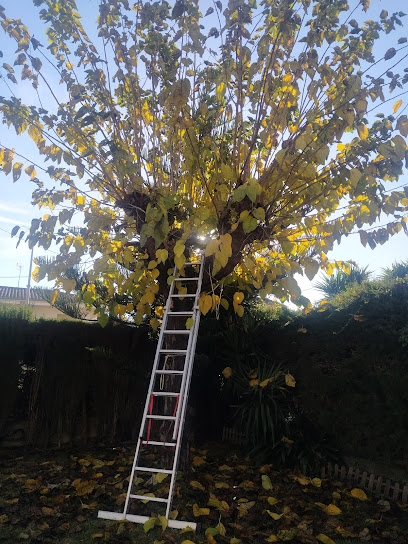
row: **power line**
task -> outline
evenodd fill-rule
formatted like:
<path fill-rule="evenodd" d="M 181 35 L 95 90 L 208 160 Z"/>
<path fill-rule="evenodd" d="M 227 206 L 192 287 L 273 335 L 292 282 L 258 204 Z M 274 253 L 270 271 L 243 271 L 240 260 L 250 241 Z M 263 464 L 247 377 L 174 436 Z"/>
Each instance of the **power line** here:
<path fill-rule="evenodd" d="M 27 275 L 23 275 L 21 276 L 3 276 L 1 277 L 0 275 L 0 279 L 13 279 L 21 277 L 22 278 L 26 278 L 29 276 Z"/>

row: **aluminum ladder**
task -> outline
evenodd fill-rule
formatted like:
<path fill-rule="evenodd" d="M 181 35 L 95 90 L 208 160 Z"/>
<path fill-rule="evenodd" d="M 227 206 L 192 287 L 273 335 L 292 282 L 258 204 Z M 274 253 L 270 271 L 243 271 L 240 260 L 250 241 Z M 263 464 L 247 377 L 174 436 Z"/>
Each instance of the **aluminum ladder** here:
<path fill-rule="evenodd" d="M 149 520 L 148 516 L 129 514 L 130 501 L 137 500 L 162 502 L 166 504 L 165 516 L 168 521 L 168 528 L 182 529 L 188 526 L 195 531 L 197 523 L 170 519 L 170 515 L 176 479 L 181 443 L 193 366 L 200 319 L 200 312 L 198 302 L 201 289 L 204 267 L 204 255 L 200 253 L 200 260 L 196 262 L 187 262 L 184 266 L 191 267 L 194 275 L 190 277 L 180 277 L 175 267 L 161 327 L 147 396 L 141 423 L 140 431 L 132 468 L 123 512 L 119 513 L 102 510 L 98 512 L 98 518 L 113 520 L 126 520 L 137 523 L 144 523 Z M 132 490 L 136 473 L 146 473 L 171 475 L 168 497 L 164 498 L 133 494 Z M 173 449 L 174 453 L 171 469 L 158 468 L 139 465 L 141 450 L 149 446 L 162 446 Z M 171 438 L 150 440 L 150 427 L 153 420 L 170 421 L 172 434 Z M 176 404 L 172 415 L 164 414 L 152 414 L 153 400 L 160 397 L 171 397 L 176 399 Z M 166 379 L 166 375 L 181 376 L 179 391 L 159 391 L 158 381 Z M 186 349 L 165 349 L 164 344 L 169 335 L 173 337 L 180 335 L 187 337 L 187 344 Z M 182 370 L 165 369 L 166 356 L 184 357 L 184 366 Z M 185 311 L 173 311 L 173 305 L 176 298 L 181 300 L 192 299 L 192 307 Z M 177 330 L 168 327 L 173 318 L 183 318 L 186 317 L 186 328 Z M 180 281 L 182 286 L 188 284 L 195 287 L 193 293 L 175 293 L 175 287 Z M 191 328 L 187 329 L 187 320 L 193 319 Z M 165 361 L 163 365 L 163 356 Z"/>

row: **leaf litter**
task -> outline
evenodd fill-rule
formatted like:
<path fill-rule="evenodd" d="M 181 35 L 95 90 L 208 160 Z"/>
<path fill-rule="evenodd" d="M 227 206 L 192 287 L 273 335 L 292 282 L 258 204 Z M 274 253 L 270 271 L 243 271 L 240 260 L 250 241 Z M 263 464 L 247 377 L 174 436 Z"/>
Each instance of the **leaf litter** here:
<path fill-rule="evenodd" d="M 132 449 L 100 448 L 80 454 L 65 450 L 26 453 L 18 459 L 20 452 L 2 451 L 0 466 L 0 543 L 26 543 L 32 544 L 54 542 L 69 544 L 101 542 L 116 543 L 161 544 L 191 542 L 195 544 L 242 544 L 272 542 L 286 542 L 310 544 L 355 543 L 405 544 L 408 531 L 408 506 L 368 496 L 363 490 L 344 483 L 309 477 L 270 465 L 256 466 L 247 459 L 216 444 L 210 444 L 205 450 L 193 449 L 189 474 L 178 473 L 172 518 L 198 522 L 198 532 L 169 530 L 161 512 L 155 511 L 151 503 L 143 506 L 155 519 L 144 526 L 125 522 L 112 522 L 96 518 L 99 509 L 121 512 L 124 503 L 133 456 Z M 134 482 L 145 493 L 163 497 L 168 489 L 168 478 L 138 478 Z"/>

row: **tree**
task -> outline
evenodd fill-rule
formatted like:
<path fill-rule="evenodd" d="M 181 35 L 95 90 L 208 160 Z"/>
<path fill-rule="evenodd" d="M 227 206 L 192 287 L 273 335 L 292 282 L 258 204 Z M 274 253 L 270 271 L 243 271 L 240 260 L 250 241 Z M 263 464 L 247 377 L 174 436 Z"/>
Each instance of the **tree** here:
<path fill-rule="evenodd" d="M 394 262 L 390 267 L 386 267 L 382 269 L 381 280 L 392 281 L 396 279 L 405 279 L 408 274 L 408 260 L 404 260 L 406 261 Z"/>
<path fill-rule="evenodd" d="M 38 267 L 33 274 L 36 279 L 47 277 L 69 293 L 74 282 L 63 278 L 63 270 L 85 260 L 93 260 L 82 294 L 84 301 L 97 307 L 102 325 L 110 315 L 131 315 L 139 324 L 166 295 L 175 263 L 179 269 L 200 248 L 205 248 L 206 272 L 200 303 L 203 314 L 221 303 L 227 308 L 229 299 L 240 316 L 243 312 L 242 300 L 251 290 L 306 305 L 293 275 L 305 273 L 311 280 L 320 268 L 330 273 L 344 265 L 328 261 L 327 252 L 357 227 L 363 244 L 374 247 L 407 226 L 408 190 L 387 191 L 384 182 L 397 182 L 407 158 L 408 121 L 401 96 L 408 80 L 407 69 L 398 74 L 395 69 L 406 57 L 407 39 L 402 38 L 375 61 L 373 47 L 385 35 L 388 42 L 404 14 L 381 12 L 378 21 L 360 21 L 369 7 L 369 0 L 358 1 L 350 9 L 346 0 L 262 0 L 257 7 L 255 0 L 217 1 L 202 14 L 197 0 L 156 1 L 100 0 L 97 24 L 98 39 L 93 43 L 83 26 L 74 0 L 33 0 L 46 27 L 48 46 L 41 43 L 20 20 L 13 20 L 0 8 L 2 30 L 17 43 L 16 58 L 3 63 L 3 81 L 12 86 L 20 80 L 32 86 L 39 101 L 27 106 L 12 93 L 0 99 L 2 121 L 19 134 L 28 133 L 49 167 L 1 144 L 1 167 L 17 181 L 23 171 L 36 186 L 32 201 L 50 212 L 32 221 L 28 242 L 47 248 L 55 241 L 61 250 L 55 262 Z M 372 226 L 382 213 L 393 216 L 386 226 Z M 75 235 L 66 228 L 71 222 L 84 225 Z M 383 105 L 387 113 L 374 116 L 373 110 Z M 158 318 L 151 318 L 152 327 L 158 327 Z"/>
<path fill-rule="evenodd" d="M 330 298 L 335 296 L 345 290 L 350 286 L 354 284 L 360 284 L 371 279 L 372 273 L 368 268 L 368 266 L 364 267 L 360 267 L 354 263 L 352 263 L 348 271 L 341 270 L 337 270 L 330 276 L 327 275 L 317 283 L 314 286 L 323 293 L 325 297 Z"/>

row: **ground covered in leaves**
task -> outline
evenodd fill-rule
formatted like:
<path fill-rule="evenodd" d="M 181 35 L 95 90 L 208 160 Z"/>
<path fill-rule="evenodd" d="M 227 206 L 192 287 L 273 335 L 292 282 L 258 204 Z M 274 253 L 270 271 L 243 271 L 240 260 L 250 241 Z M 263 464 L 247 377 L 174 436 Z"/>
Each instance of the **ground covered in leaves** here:
<path fill-rule="evenodd" d="M 113 522 L 97 519 L 98 509 L 118 511 L 122 509 L 133 456 L 132 449 L 107 447 L 91 451 L 0 452 L 0 542 L 9 544 L 57 542 L 67 544 L 107 542 L 111 543 L 188 544 L 238 544 L 272 542 L 286 542 L 312 544 L 338 544 L 372 542 L 391 544 L 406 544 L 408 531 L 408 506 L 367 497 L 363 491 L 341 483 L 305 477 L 299 473 L 276 469 L 271 465 L 253 466 L 248 459 L 214 445 L 207 448 L 192 450 L 191 469 L 189 475 L 179 473 L 172 516 L 177 519 L 198 522 L 198 532 L 169 530 L 161 517 L 144 526 L 123 522 Z M 145 493 L 147 484 L 156 486 L 157 496 L 166 491 L 167 477 L 146 481 L 138 480 Z M 159 512 L 156 504 L 140 505 L 156 516 Z"/>

